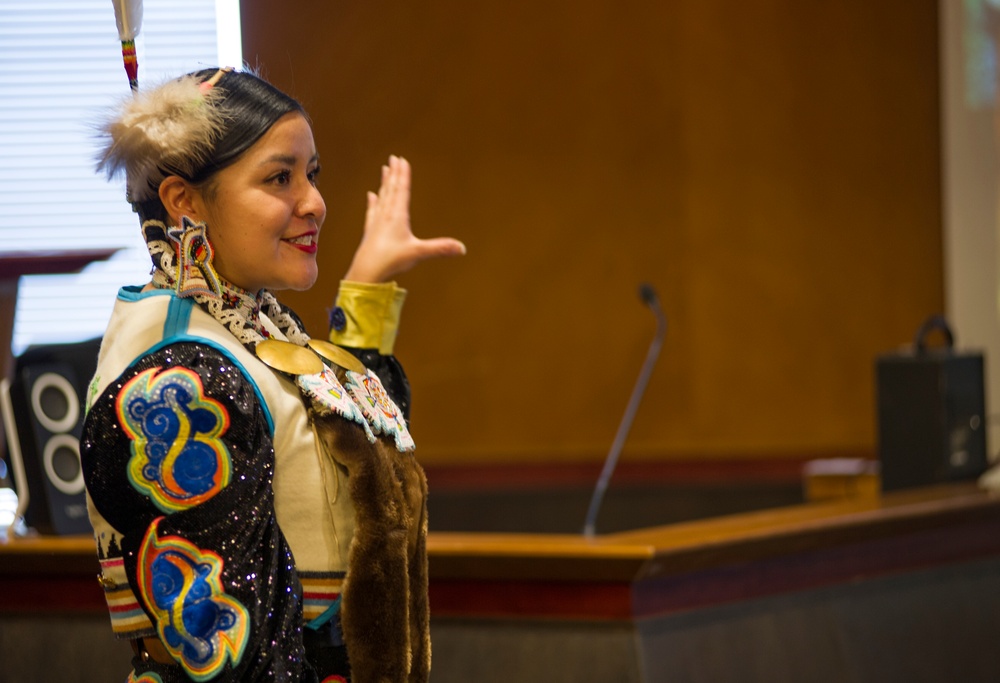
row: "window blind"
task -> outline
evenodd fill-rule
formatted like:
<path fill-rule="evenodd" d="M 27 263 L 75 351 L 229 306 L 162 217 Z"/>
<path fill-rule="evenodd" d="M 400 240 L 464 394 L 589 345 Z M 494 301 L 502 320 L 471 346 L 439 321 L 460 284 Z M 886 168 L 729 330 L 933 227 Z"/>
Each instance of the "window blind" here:
<path fill-rule="evenodd" d="M 148 280 L 149 258 L 142 242 L 137 218 L 124 199 L 124 179 L 109 181 L 94 171 L 98 149 L 97 126 L 116 101 L 130 96 L 111 0 L 0 0 L 0 251 L 111 248 L 120 249 L 110 261 L 96 263 L 77 274 L 22 277 L 15 314 L 13 350 L 17 355 L 30 345 L 69 342 L 99 337 L 104 331 L 118 288 L 124 284 L 140 284 Z M 241 64 L 238 0 L 146 0 L 141 31 L 136 41 L 140 88 L 199 68 Z"/>

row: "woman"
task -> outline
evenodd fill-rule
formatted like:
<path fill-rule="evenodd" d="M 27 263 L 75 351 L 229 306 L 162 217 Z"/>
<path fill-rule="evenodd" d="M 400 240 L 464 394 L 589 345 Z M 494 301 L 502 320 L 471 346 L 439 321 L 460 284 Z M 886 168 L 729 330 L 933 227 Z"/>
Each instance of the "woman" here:
<path fill-rule="evenodd" d="M 462 244 L 452 239 L 418 240 L 408 224 L 410 166 L 394 156 L 383 169 L 380 191 L 369 195 L 363 236 L 338 295 L 328 342 L 308 338 L 295 314 L 277 302 L 270 290 L 309 288 L 317 278 L 316 255 L 326 208 L 315 182 L 320 169 L 310 124 L 300 104 L 250 73 L 213 69 L 190 74 L 128 101 L 106 127 L 108 143 L 100 164 L 110 175 L 125 172 L 129 199 L 138 213 L 153 262 L 151 282 L 122 289 L 102 344 L 81 446 L 90 510 L 114 632 L 133 642 L 134 681 L 426 681 L 430 660 L 426 596 L 425 481 L 410 452 L 414 446 L 406 428 L 409 386 L 391 351 L 405 292 L 389 280 L 425 258 L 464 253 Z"/>

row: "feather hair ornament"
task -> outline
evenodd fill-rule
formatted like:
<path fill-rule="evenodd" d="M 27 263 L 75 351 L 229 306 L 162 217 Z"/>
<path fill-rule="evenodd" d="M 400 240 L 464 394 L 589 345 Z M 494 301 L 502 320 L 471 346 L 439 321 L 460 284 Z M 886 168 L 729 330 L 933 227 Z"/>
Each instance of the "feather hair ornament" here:
<path fill-rule="evenodd" d="M 138 88 L 138 68 L 135 44 L 135 38 L 138 34 L 142 23 L 143 9 L 142 0 L 112 0 L 114 8 L 119 38 L 121 42 L 124 65 L 131 89 L 134 93 Z"/>
<path fill-rule="evenodd" d="M 152 198 L 165 177 L 175 174 L 190 178 L 207 160 L 225 122 L 226 114 L 216 105 L 225 93 L 220 89 L 213 87 L 226 70 L 220 70 L 213 79 L 203 82 L 191 75 L 168 81 L 154 89 L 137 91 L 134 96 L 123 101 L 114 117 L 100 127 L 106 143 L 96 169 L 105 171 L 110 180 L 124 172 L 127 182 L 129 201 L 134 203 Z"/>

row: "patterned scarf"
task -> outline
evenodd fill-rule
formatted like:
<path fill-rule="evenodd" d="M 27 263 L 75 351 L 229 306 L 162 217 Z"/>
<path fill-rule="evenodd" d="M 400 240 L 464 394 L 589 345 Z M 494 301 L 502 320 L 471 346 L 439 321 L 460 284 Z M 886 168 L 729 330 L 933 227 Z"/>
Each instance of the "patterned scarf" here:
<path fill-rule="evenodd" d="M 295 315 L 279 303 L 271 292 L 263 289 L 255 295 L 219 277 L 221 296 L 194 294 L 191 298 L 232 333 L 249 351 L 253 352 L 257 343 L 271 336 L 261 320 L 262 311 L 290 342 L 303 347 L 309 340 L 309 336 L 305 333 Z M 153 263 L 152 284 L 159 289 L 176 289 L 178 278 L 178 253 L 179 245 L 168 237 L 167 228 L 161 221 L 149 220 L 143 224 L 142 229 Z"/>

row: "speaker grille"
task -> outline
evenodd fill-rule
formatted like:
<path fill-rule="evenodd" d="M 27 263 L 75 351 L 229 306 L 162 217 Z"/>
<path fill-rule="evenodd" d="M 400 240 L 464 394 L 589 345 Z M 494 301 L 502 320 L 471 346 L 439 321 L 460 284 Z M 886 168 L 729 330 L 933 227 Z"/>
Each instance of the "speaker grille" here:
<path fill-rule="evenodd" d="M 80 408 L 76 390 L 65 376 L 52 372 L 47 372 L 40 375 L 33 383 L 31 389 L 31 403 L 34 416 L 46 430 L 55 433 L 70 432 L 77 424 L 80 417 Z"/>

